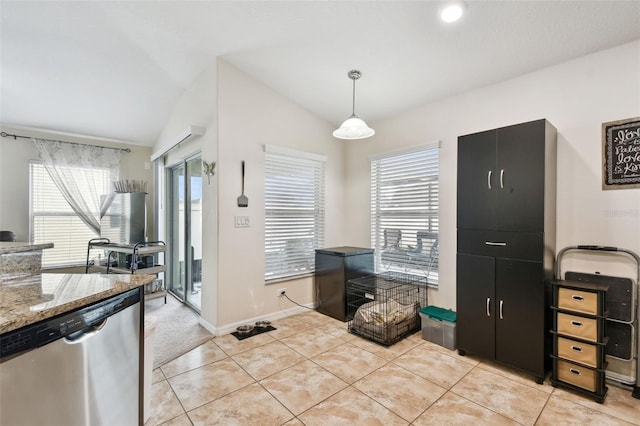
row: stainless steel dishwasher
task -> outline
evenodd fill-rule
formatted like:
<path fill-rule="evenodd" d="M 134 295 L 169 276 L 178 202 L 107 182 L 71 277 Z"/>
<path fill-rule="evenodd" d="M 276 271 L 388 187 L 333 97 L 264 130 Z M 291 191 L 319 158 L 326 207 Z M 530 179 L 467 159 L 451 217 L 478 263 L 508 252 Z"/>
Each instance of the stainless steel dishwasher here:
<path fill-rule="evenodd" d="M 141 397 L 141 307 L 139 290 L 133 290 L 90 306 L 3 334 L 0 338 L 0 425 L 53 425 L 67 426 L 76 425 L 136 425 L 140 423 Z"/>

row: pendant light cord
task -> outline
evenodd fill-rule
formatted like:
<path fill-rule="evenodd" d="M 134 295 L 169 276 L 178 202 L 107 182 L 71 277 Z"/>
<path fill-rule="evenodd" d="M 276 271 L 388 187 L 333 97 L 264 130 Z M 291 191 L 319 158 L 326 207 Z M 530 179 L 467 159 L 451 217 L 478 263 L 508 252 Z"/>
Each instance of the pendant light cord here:
<path fill-rule="evenodd" d="M 354 78 L 352 78 L 353 82 L 352 102 L 352 117 L 355 117 L 355 85 L 356 79 Z"/>

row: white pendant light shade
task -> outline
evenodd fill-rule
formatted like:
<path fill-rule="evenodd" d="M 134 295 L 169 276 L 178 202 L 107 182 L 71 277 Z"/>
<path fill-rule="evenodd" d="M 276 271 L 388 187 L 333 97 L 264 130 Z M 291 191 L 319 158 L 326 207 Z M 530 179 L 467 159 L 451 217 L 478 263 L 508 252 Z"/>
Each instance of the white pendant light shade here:
<path fill-rule="evenodd" d="M 356 116 L 352 116 L 346 120 L 342 123 L 340 127 L 333 132 L 333 136 L 340 139 L 345 139 L 349 140 L 367 138 L 373 136 L 375 133 L 375 131 L 367 126 L 367 124 L 361 119 Z"/>
<path fill-rule="evenodd" d="M 364 121 L 355 115 L 355 81 L 361 77 L 361 72 L 357 70 L 352 70 L 348 72 L 348 77 L 353 80 L 353 108 L 351 117 L 344 121 L 340 127 L 333 132 L 333 136 L 339 139 L 351 140 L 367 138 L 374 135 L 375 131 L 369 127 L 367 125 Z"/>

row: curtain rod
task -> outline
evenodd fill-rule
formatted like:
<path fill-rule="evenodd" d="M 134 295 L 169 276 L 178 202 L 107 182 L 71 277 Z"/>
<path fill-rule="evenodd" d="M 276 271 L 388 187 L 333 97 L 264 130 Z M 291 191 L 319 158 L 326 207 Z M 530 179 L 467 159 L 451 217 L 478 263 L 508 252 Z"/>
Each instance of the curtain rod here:
<path fill-rule="evenodd" d="M 110 149 L 117 150 L 129 153 L 131 152 L 131 148 L 117 148 L 98 145 L 94 145 L 75 142 L 61 141 L 60 140 L 48 139 L 57 142 L 65 143 L 75 145 L 81 145 L 94 146 L 106 149 Z M 5 137 L 13 137 L 15 141 L 18 138 L 32 139 L 34 137 L 18 135 L 14 134 L 9 134 L 5 132 L 0 132 L 0 136 Z M 36 139 L 41 139 L 40 137 Z"/>

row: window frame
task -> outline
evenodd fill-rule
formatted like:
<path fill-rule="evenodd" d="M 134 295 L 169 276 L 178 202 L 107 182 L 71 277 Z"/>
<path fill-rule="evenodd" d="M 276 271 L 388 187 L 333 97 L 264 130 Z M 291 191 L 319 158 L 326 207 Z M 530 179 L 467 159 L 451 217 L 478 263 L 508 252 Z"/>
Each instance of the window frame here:
<path fill-rule="evenodd" d="M 89 239 L 99 237 L 80 220 L 78 216 L 68 204 L 49 175 L 43 163 L 37 160 L 30 160 L 29 165 L 29 240 L 33 243 L 53 243 L 55 247 L 42 251 L 42 269 L 57 269 L 82 266 L 86 265 L 87 247 Z M 62 244 L 59 239 L 46 237 L 39 237 L 36 222 L 39 218 L 59 218 L 63 220 L 67 219 L 74 222 L 67 225 L 80 226 L 87 234 L 87 238 L 74 242 L 69 233 L 69 240 Z M 64 202 L 69 210 L 44 209 L 40 212 L 35 205 L 36 187 L 34 173 L 42 174 L 42 179 L 46 179 L 42 191 L 56 191 L 56 203 Z M 95 167 L 91 168 L 76 166 L 73 168 L 84 169 L 101 170 L 109 176 L 107 177 L 102 176 L 103 182 L 102 190 L 106 191 L 105 194 L 111 192 L 112 182 L 118 179 L 107 168 Z M 59 253 L 63 250 L 74 254 L 74 258 L 68 258 L 64 260 L 59 260 L 64 256 Z M 94 212 L 97 216 L 100 212 Z M 52 257 L 54 260 L 47 259 Z"/>
<path fill-rule="evenodd" d="M 313 275 L 315 271 L 315 249 L 323 247 L 325 234 L 325 196 L 326 156 L 265 144 L 264 199 L 265 218 L 264 227 L 264 275 L 265 283 L 269 284 Z M 312 193 L 308 191 L 309 185 L 295 185 L 295 192 L 283 185 L 274 188 L 274 193 L 268 189 L 279 172 L 286 186 L 293 175 L 283 175 L 292 171 L 303 172 L 302 178 L 303 182 L 313 176 Z M 277 228 L 278 217 L 285 218 L 294 214 L 298 227 L 295 228 L 312 234 L 306 236 L 294 235 L 293 226 Z M 303 197 L 306 201 L 302 206 L 294 204 L 292 200 Z M 304 224 L 313 221 L 312 230 Z M 297 180 L 302 177 L 298 173 Z"/>
<path fill-rule="evenodd" d="M 437 287 L 439 275 L 439 173 L 440 142 L 436 141 L 431 143 L 407 149 L 377 155 L 370 158 L 370 185 L 371 197 L 370 226 L 371 246 L 375 251 L 374 260 L 376 272 L 385 271 L 393 271 L 426 276 L 430 287 Z"/>

